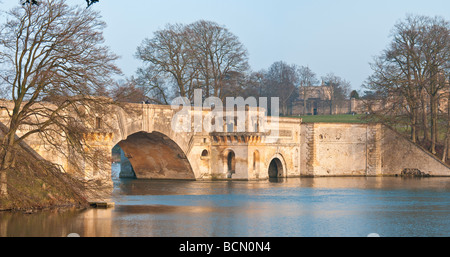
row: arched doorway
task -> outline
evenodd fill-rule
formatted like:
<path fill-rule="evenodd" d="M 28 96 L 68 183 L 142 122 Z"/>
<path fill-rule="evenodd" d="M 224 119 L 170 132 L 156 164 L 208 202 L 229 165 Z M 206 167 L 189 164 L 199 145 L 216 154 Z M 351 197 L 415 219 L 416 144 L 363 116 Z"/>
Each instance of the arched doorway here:
<path fill-rule="evenodd" d="M 277 158 L 273 158 L 269 165 L 268 172 L 269 179 L 270 178 L 277 178 L 282 177 L 283 173 L 283 166 L 281 160 Z"/>
<path fill-rule="evenodd" d="M 229 151 L 227 155 L 227 177 L 230 178 L 232 177 L 232 174 L 234 174 L 236 169 L 236 165 L 235 154 L 233 151 Z"/>
<path fill-rule="evenodd" d="M 174 141 L 164 134 L 157 132 L 148 133 L 146 132 L 138 132 L 128 136 L 125 140 L 120 141 L 117 145 L 122 149 L 124 157 L 129 161 L 129 170 L 132 171 L 137 179 L 168 179 L 191 180 L 196 180 L 191 166 L 186 156 L 182 150 Z M 125 158 L 121 158 L 121 162 L 122 162 Z M 122 169 L 123 163 L 121 163 L 121 167 Z"/>

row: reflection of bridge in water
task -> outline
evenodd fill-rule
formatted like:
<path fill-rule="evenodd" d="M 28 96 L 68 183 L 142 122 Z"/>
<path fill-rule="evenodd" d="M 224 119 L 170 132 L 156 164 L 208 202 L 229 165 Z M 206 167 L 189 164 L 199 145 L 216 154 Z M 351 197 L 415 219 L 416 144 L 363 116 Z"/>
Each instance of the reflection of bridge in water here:
<path fill-rule="evenodd" d="M 283 182 L 274 184 L 268 181 L 233 182 L 221 181 L 204 182 L 186 181 L 120 180 L 112 196 L 117 206 L 108 209 L 90 208 L 83 211 L 76 210 L 60 212 L 51 210 L 28 214 L 0 212 L 0 237 L 11 236 L 45 236 L 64 237 L 71 233 L 78 233 L 81 237 L 142 236 L 181 237 L 204 236 L 247 236 L 251 237 L 274 236 L 365 236 L 369 233 L 376 232 L 383 236 L 411 236 L 411 231 L 415 232 L 414 236 L 441 236 L 447 233 L 441 229 L 448 226 L 450 215 L 448 208 L 449 188 L 450 178 L 405 179 L 396 177 L 347 177 L 305 178 L 278 179 Z M 426 227 L 420 222 L 413 221 L 431 219 L 435 222 L 429 222 Z M 376 206 L 378 211 L 373 211 L 369 206 Z"/>

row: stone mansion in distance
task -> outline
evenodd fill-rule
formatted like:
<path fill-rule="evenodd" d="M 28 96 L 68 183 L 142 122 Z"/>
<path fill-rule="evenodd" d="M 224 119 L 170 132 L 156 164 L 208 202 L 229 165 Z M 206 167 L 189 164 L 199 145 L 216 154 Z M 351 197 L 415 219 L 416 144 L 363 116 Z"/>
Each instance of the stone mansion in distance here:
<path fill-rule="evenodd" d="M 299 96 L 296 101 L 292 104 L 292 116 L 313 115 L 325 115 L 348 114 L 359 114 L 379 111 L 387 108 L 395 102 L 393 99 L 359 99 L 355 98 L 332 100 L 330 86 L 328 86 L 323 84 L 319 86 L 312 86 L 300 88 Z M 439 112 L 447 112 L 447 102 L 448 97 L 440 97 L 439 106 Z M 448 94 L 448 90 L 442 90 L 441 96 Z M 304 89 L 307 94 L 302 94 Z M 428 106 L 429 102 L 430 101 L 426 101 Z"/>

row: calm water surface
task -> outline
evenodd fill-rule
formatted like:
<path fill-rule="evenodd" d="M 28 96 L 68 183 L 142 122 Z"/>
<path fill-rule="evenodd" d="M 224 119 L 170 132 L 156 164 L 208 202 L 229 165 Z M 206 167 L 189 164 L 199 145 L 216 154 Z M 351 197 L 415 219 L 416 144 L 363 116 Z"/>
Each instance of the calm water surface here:
<path fill-rule="evenodd" d="M 49 211 L 32 214 L 0 213 L 0 236 L 66 236 L 70 233 L 77 233 L 82 236 L 222 236 L 228 237 L 239 236 L 267 236 L 282 237 L 305 236 L 309 237 L 322 236 L 328 237 L 343 236 L 364 237 L 371 233 L 376 233 L 382 236 L 403 237 L 408 236 L 445 237 L 450 236 L 450 178 L 420 178 L 422 179 L 389 177 L 379 178 L 341 178 L 297 178 L 278 181 L 207 181 L 163 181 L 114 179 L 115 186 L 112 197 L 116 204 L 115 208 L 105 209 L 94 209 L 58 212 Z"/>

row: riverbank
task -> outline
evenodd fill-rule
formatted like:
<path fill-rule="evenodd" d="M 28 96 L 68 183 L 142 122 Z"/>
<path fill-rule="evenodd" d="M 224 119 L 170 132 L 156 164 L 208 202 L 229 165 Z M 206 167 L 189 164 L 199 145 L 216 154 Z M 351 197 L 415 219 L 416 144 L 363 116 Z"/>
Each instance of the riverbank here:
<path fill-rule="evenodd" d="M 30 152 L 30 150 L 23 147 L 16 152 L 15 166 L 6 172 L 8 196 L 0 196 L 0 211 L 11 211 L 32 212 L 45 209 L 54 208 L 66 208 L 71 207 L 82 208 L 89 207 L 88 202 L 83 192 L 83 184 L 67 174 L 62 173 L 59 169 L 47 161 L 37 158 L 35 154 Z"/>
<path fill-rule="evenodd" d="M 22 212 L 31 213 L 43 210 L 75 208 L 81 209 L 89 207 L 87 200 L 82 196 L 77 193 L 62 179 L 58 178 L 58 176 L 51 175 L 53 178 L 46 177 L 45 179 L 40 178 L 21 180 L 20 181 L 13 179 L 10 171 L 8 179 L 13 180 L 8 185 L 8 197 L 2 197 L 0 200 L 0 211 Z"/>

